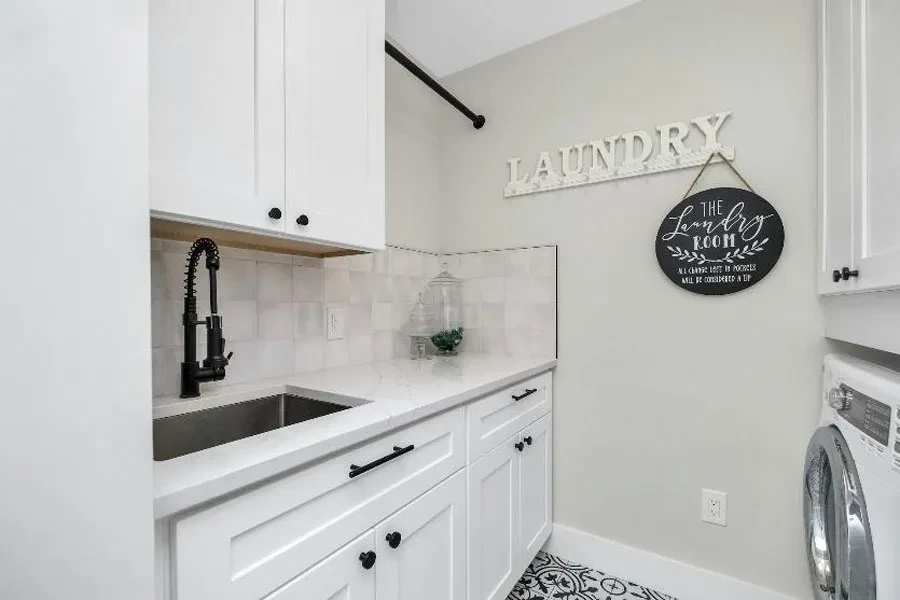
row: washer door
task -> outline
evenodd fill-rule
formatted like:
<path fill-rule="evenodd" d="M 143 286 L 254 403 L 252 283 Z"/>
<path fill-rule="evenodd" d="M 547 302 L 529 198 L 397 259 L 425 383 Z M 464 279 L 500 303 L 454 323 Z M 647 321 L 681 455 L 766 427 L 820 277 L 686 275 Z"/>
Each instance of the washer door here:
<path fill-rule="evenodd" d="M 804 475 L 804 515 L 808 561 L 816 600 L 876 600 L 876 585 L 874 555 L 866 506 L 855 463 L 844 438 L 835 426 L 819 428 L 810 441 L 806 455 Z"/>

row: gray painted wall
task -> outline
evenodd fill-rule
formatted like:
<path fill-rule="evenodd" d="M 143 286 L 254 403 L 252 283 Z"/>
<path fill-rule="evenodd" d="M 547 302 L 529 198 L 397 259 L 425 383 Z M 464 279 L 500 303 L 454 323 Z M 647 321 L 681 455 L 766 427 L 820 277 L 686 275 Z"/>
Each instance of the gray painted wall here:
<path fill-rule="evenodd" d="M 555 521 L 806 599 L 809 595 L 802 537 L 800 474 L 806 443 L 817 422 L 820 363 L 825 347 L 820 306 L 815 289 L 817 131 L 815 13 L 810 0 L 646 0 L 634 6 L 454 75 L 445 83 L 489 119 L 487 127 L 479 133 L 449 109 L 441 113 L 441 238 L 445 252 L 556 243 L 559 247 L 560 364 L 556 378 L 555 437 Z M 682 171 L 506 200 L 501 194 L 508 177 L 506 159 L 519 155 L 532 169 L 540 151 L 725 110 L 734 111 L 721 133 L 721 142 L 737 147 L 737 166 L 756 188 L 777 207 L 786 225 L 786 244 L 780 263 L 762 283 L 735 296 L 712 298 L 691 295 L 670 283 L 657 267 L 652 242 L 662 217 L 682 196 L 697 171 Z M 729 493 L 729 526 L 722 528 L 700 522 L 700 490 L 705 487 Z M 701 180 L 701 187 L 738 184 L 722 165 Z"/>

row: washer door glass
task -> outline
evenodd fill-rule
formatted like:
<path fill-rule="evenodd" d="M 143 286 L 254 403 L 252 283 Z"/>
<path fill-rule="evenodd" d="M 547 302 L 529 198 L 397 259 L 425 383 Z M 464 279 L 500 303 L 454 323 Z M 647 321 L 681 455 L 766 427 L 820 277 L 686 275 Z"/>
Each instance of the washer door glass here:
<path fill-rule="evenodd" d="M 816 600 L 876 600 L 875 568 L 870 530 L 865 501 L 854 461 L 846 442 L 839 430 L 832 426 L 818 429 L 812 437 L 807 450 L 804 474 L 804 515 L 808 561 Z"/>

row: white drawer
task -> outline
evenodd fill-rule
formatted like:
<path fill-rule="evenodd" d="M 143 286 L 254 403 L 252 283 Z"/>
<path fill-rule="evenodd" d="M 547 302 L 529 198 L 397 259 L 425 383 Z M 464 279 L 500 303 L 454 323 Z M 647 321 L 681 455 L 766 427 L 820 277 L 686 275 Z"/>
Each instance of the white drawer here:
<path fill-rule="evenodd" d="M 548 372 L 530 379 L 474 402 L 467 407 L 468 434 L 468 463 L 471 464 L 509 438 L 551 410 L 552 404 L 552 374 Z"/>
<path fill-rule="evenodd" d="M 256 600 L 270 593 L 461 468 L 465 466 L 464 433 L 465 419 L 462 407 L 389 434 L 310 467 L 173 522 L 172 529 L 174 580 L 177 600 L 206 600 L 213 598 L 236 600 Z M 353 478 L 351 465 L 363 466 L 377 464 Z"/>

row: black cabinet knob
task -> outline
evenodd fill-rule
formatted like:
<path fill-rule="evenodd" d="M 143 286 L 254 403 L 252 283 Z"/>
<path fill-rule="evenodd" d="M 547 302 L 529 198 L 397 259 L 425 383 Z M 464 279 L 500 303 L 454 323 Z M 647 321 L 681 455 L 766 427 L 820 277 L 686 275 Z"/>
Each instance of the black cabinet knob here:
<path fill-rule="evenodd" d="M 297 224 L 303 226 L 307 226 L 309 223 L 309 219 L 307 215 L 303 214 L 301 214 L 296 220 Z"/>
<path fill-rule="evenodd" d="M 521 452 L 524 450 L 524 443 L 522 442 L 518 442 L 514 444 L 516 445 L 515 446 L 518 451 Z"/>
<path fill-rule="evenodd" d="M 855 278 L 859 276 L 859 270 L 851 270 L 847 267 L 843 267 L 840 273 L 842 279 L 845 281 L 849 280 L 851 277 Z"/>
<path fill-rule="evenodd" d="M 842 280 L 842 272 L 839 270 L 835 269 L 832 273 L 832 277 L 834 282 L 836 283 Z"/>
<path fill-rule="evenodd" d="M 268 213 L 269 217 L 274 220 L 279 220 L 282 216 L 282 210 L 276 207 L 272 207 Z"/>
<path fill-rule="evenodd" d="M 400 545 L 402 538 L 401 534 L 398 532 L 394 532 L 387 534 L 386 539 L 390 547 L 396 549 Z"/>
<path fill-rule="evenodd" d="M 528 437 L 523 438 L 523 440 L 527 445 L 531 446 L 533 442 L 533 440 L 531 436 L 526 436 Z"/>
<path fill-rule="evenodd" d="M 360 553 L 359 559 L 364 569 L 369 570 L 374 566 L 377 557 L 375 552 L 371 551 Z"/>

